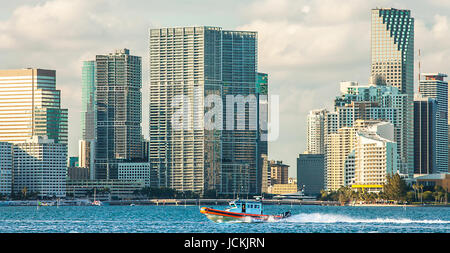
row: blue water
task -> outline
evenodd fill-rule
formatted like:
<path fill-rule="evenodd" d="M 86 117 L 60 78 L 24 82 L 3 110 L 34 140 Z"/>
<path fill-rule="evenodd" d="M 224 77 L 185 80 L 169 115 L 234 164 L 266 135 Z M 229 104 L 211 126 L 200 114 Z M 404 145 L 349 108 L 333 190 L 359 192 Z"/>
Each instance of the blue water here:
<path fill-rule="evenodd" d="M 265 214 L 277 214 L 288 210 L 292 211 L 292 217 L 281 221 L 258 223 L 213 223 L 199 212 L 199 206 L 59 206 L 43 206 L 38 209 L 32 206 L 0 207 L 0 233 L 143 233 L 272 233 L 450 233 L 450 207 L 374 207 L 308 206 L 272 205 L 274 206 L 265 206 Z M 225 206 L 214 206 L 219 209 Z"/>

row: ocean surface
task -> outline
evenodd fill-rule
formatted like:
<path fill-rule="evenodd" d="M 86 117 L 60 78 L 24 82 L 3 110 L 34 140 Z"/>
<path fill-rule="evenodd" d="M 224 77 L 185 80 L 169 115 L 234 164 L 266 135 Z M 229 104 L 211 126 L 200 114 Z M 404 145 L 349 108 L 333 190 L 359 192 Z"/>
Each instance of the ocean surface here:
<path fill-rule="evenodd" d="M 198 206 L 188 206 L 181 205 L 177 206 L 42 206 L 38 208 L 31 206 L 0 206 L 0 233 L 235 233 L 379 233 L 450 233 L 450 207 L 373 207 L 289 205 L 265 205 L 264 214 L 277 214 L 290 210 L 293 216 L 281 221 L 246 223 L 214 223 L 201 214 Z M 224 209 L 226 206 L 211 206 L 209 207 Z"/>

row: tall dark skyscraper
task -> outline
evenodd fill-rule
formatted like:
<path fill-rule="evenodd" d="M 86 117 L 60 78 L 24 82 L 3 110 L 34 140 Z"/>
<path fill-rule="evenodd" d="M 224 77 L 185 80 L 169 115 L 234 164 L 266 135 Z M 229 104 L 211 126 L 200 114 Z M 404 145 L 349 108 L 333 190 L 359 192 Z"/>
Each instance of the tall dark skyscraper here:
<path fill-rule="evenodd" d="M 118 179 L 118 168 L 117 163 L 127 161 L 140 160 L 142 156 L 141 129 L 141 88 L 142 84 L 141 69 L 141 56 L 131 56 L 128 49 L 121 49 L 107 55 L 97 55 L 95 61 L 95 99 L 96 121 L 95 170 L 95 179 Z"/>
<path fill-rule="evenodd" d="M 430 174 L 437 171 L 436 145 L 437 105 L 435 98 L 417 96 L 414 100 L 414 174 Z"/>

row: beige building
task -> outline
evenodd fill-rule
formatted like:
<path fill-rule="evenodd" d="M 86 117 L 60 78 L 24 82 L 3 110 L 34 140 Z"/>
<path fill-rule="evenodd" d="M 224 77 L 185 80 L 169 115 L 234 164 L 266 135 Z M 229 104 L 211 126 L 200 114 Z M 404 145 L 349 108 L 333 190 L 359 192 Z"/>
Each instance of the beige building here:
<path fill-rule="evenodd" d="M 68 133 L 67 118 L 67 109 L 61 109 L 60 106 L 61 101 L 60 96 L 60 91 L 56 89 L 56 71 L 50 70 L 27 68 L 29 69 L 0 70 L 0 141 L 15 143 L 19 143 L 24 142 L 34 136 L 48 136 L 48 139 L 52 139 L 57 143 L 67 144 Z"/>
<path fill-rule="evenodd" d="M 297 184 L 275 184 L 269 187 L 269 193 L 271 194 L 278 195 L 295 193 L 298 191 L 297 188 Z"/>
<path fill-rule="evenodd" d="M 283 164 L 282 161 L 270 161 L 271 175 L 271 185 L 278 184 L 288 184 L 288 171 L 289 165 Z"/>

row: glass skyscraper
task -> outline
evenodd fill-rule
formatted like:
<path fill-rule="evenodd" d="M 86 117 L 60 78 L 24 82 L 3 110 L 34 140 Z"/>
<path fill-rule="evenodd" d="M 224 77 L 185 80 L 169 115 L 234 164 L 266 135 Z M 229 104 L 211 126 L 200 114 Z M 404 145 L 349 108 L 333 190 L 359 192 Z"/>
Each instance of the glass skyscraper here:
<path fill-rule="evenodd" d="M 21 143 L 35 136 L 45 136 L 57 143 L 67 144 L 68 138 L 68 127 L 67 123 L 68 111 L 61 108 L 61 97 L 60 90 L 56 89 L 56 70 L 50 70 L 27 68 L 29 69 L 5 70 L 0 70 L 0 141 L 15 143 Z"/>
<path fill-rule="evenodd" d="M 413 170 L 413 116 L 414 72 L 414 19 L 411 15 L 410 10 L 401 10 L 392 8 L 386 9 L 372 9 L 371 46 L 371 76 L 377 80 L 381 80 L 387 84 L 398 88 L 401 93 L 408 95 L 408 104 L 406 112 L 403 119 L 405 128 L 403 132 L 405 141 L 403 145 L 401 157 L 403 166 L 402 173 L 407 174 L 412 178 Z"/>
<path fill-rule="evenodd" d="M 95 100 L 93 107 L 95 108 L 95 138 L 95 179 L 118 179 L 118 163 L 128 161 L 137 161 L 142 158 L 141 129 L 141 88 L 142 84 L 141 69 L 141 56 L 131 56 L 128 49 L 120 49 L 107 55 L 97 55 L 94 64 L 88 62 L 84 64 L 83 80 L 87 89 L 85 100 L 88 111 L 92 109 L 91 99 Z M 90 132 L 88 130 L 94 131 L 88 124 L 85 124 L 85 134 Z M 95 97 L 92 98 L 91 90 L 95 88 Z M 92 87 L 92 79 L 95 79 L 95 87 Z M 95 77 L 91 74 L 94 67 Z"/>
<path fill-rule="evenodd" d="M 152 173 L 152 185 L 168 187 L 183 191 L 205 192 L 211 190 L 221 194 L 256 194 L 260 192 L 260 174 L 258 151 L 258 129 L 251 129 L 248 123 L 252 112 L 258 120 L 258 99 L 252 103 L 250 95 L 257 96 L 257 32 L 225 31 L 218 27 L 204 27 L 190 27 L 150 29 L 150 152 L 149 157 Z M 216 110 L 212 129 L 205 124 L 205 115 L 210 110 Z M 239 106 L 232 100 L 239 95 L 246 99 L 244 103 L 244 113 L 240 113 Z M 236 125 L 243 118 L 245 122 L 245 129 L 236 129 Z M 210 100 L 212 98 L 220 99 L 220 105 Z M 230 129 L 230 121 L 235 128 Z M 230 106 L 227 110 L 227 98 Z M 175 122 L 181 116 L 183 120 Z"/>
<path fill-rule="evenodd" d="M 84 61 L 82 68 L 82 98 L 81 121 L 81 140 L 94 140 L 95 138 L 96 110 L 95 93 L 95 79 L 96 75 L 95 66 L 95 61 Z"/>
<path fill-rule="evenodd" d="M 424 73 L 420 74 L 425 78 L 420 80 L 419 81 L 419 92 L 422 96 L 432 98 L 436 100 L 437 107 L 436 110 L 436 131 L 435 135 L 436 155 L 436 172 L 442 172 L 440 173 L 448 172 L 448 83 L 444 79 L 448 75 L 440 73 Z"/>

